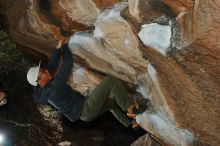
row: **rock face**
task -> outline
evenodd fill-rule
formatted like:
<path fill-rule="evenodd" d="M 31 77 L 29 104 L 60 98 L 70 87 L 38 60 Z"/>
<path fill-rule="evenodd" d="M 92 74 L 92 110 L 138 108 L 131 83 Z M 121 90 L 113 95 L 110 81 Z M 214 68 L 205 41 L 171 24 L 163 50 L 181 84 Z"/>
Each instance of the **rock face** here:
<path fill-rule="evenodd" d="M 120 3 L 113 8 L 109 10 L 103 11 L 98 18 L 95 24 L 95 29 L 93 33 L 89 33 L 85 32 L 76 33 L 70 38 L 69 45 L 71 49 L 72 53 L 78 56 L 91 68 L 99 71 L 106 74 L 110 74 L 129 82 L 136 83 L 138 75 L 145 72 L 146 68 L 147 61 L 142 58 L 142 54 L 138 47 L 138 39 L 136 35 L 132 31 L 127 22 L 121 17 L 120 12 L 128 5 L 125 3 Z"/>
<path fill-rule="evenodd" d="M 132 144 L 130 145 L 133 146 L 161 146 L 160 142 L 159 144 L 149 133 L 141 137 L 135 142 Z"/>
<path fill-rule="evenodd" d="M 1 13 L 7 18 L 8 28 L 11 37 L 20 47 L 24 51 L 38 59 L 48 57 L 58 38 L 63 37 L 70 36 L 69 46 L 72 52 L 76 64 L 73 69 L 69 82 L 72 88 L 80 92 L 85 95 L 89 95 L 90 93 L 101 80 L 104 74 L 110 74 L 126 82 L 139 85 L 136 91 L 141 93 L 144 97 L 150 99 L 149 109 L 144 113 L 136 117 L 137 121 L 149 132 L 168 145 L 219 145 L 220 141 L 220 127 L 219 123 L 220 117 L 220 50 L 220 0 L 126 0 L 122 1 L 116 0 L 68 0 L 64 1 L 40 0 L 8 0 L 5 4 L 5 9 Z M 141 140 L 145 141 L 147 136 Z"/>
<path fill-rule="evenodd" d="M 144 44 L 146 46 L 148 46 L 155 49 L 160 53 L 165 56 L 168 51 L 169 47 L 170 49 L 171 34 L 171 30 L 170 26 L 165 26 L 154 23 L 150 24 L 143 25 L 141 30 L 138 35 L 141 40 Z"/>

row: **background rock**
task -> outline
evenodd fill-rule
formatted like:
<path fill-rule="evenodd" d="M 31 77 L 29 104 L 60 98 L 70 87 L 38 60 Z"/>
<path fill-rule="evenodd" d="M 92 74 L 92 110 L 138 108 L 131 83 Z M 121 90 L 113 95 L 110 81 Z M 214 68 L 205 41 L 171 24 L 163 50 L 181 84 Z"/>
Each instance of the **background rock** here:
<path fill-rule="evenodd" d="M 163 55 L 166 56 L 167 53 L 169 48 L 170 48 L 171 34 L 171 29 L 169 25 L 163 26 L 164 25 L 159 25 L 155 23 L 150 24 L 142 25 L 141 31 L 138 34 L 139 37 L 146 47 L 148 47 L 148 46 L 155 49 Z"/>
<path fill-rule="evenodd" d="M 151 137 L 149 133 L 141 137 L 135 142 L 132 144 L 130 145 L 133 146 L 161 146 L 161 144 L 156 141 L 156 140 L 152 138 L 152 135 Z"/>

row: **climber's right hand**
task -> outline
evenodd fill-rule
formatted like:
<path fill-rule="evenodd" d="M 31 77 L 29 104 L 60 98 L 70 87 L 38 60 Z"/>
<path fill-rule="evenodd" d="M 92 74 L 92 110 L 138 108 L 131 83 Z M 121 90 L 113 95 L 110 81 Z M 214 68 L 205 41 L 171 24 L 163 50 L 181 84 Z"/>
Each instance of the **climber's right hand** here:
<path fill-rule="evenodd" d="M 56 49 L 60 49 L 64 40 L 63 39 L 59 39 L 57 45 L 56 44 Z"/>

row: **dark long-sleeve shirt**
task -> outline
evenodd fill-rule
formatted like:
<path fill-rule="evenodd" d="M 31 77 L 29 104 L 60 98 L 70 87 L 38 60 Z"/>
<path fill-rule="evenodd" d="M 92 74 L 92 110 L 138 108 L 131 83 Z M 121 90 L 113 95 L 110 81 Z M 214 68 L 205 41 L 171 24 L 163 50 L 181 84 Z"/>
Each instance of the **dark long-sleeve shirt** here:
<path fill-rule="evenodd" d="M 57 75 L 54 76 L 53 80 L 46 84 L 43 88 L 35 87 L 35 93 L 34 97 L 36 101 L 42 104 L 46 104 L 48 102 L 56 108 L 68 118 L 69 120 L 74 121 L 78 120 L 83 106 L 84 105 L 85 97 L 80 94 L 80 93 L 73 91 L 71 87 L 65 83 L 68 78 L 68 74 L 69 76 L 73 63 L 72 56 L 67 44 L 65 44 L 66 45 L 63 45 L 61 51 L 56 49 L 54 50 L 47 66 L 47 70 L 53 75 L 57 67 L 57 64 L 61 54 L 62 54 L 63 58 L 63 62 L 59 71 Z"/>

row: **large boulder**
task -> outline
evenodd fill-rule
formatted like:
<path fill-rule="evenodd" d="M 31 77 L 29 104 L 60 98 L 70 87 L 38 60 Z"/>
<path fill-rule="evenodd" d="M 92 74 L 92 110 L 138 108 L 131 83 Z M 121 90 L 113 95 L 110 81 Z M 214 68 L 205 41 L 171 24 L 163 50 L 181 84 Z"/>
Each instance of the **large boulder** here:
<path fill-rule="evenodd" d="M 5 7 L 1 13 L 7 18 L 7 25 L 10 36 L 18 45 L 23 51 L 32 55 L 37 59 L 49 57 L 52 49 L 55 45 L 58 38 L 71 35 L 69 45 L 73 55 L 75 63 L 80 64 L 80 66 L 74 65 L 73 71 L 69 81 L 71 87 L 85 95 L 89 94 L 101 80 L 104 74 L 109 74 L 115 76 L 123 81 L 134 85 L 139 84 L 137 91 L 150 100 L 149 109 L 142 114 L 136 117 L 138 122 L 145 129 L 153 135 L 164 142 L 169 145 L 219 145 L 220 141 L 220 127 L 219 123 L 220 117 L 220 43 L 220 4 L 219 0 L 130 0 L 121 2 L 118 0 L 79 0 L 55 1 L 49 0 L 45 1 L 41 0 L 9 0 L 5 3 Z"/>
<path fill-rule="evenodd" d="M 138 75 L 142 73 L 146 70 L 147 61 L 142 58 L 142 54 L 138 47 L 139 45 L 138 38 L 133 32 L 128 23 L 121 17 L 120 12 L 128 5 L 125 3 L 120 3 L 113 8 L 102 12 L 98 18 L 95 24 L 95 28 L 94 33 L 81 32 L 75 34 L 70 38 L 69 45 L 73 54 L 77 56 L 83 60 L 82 63 L 86 64 L 91 68 L 99 71 L 106 74 L 110 74 L 115 76 L 128 82 L 137 83 Z"/>

